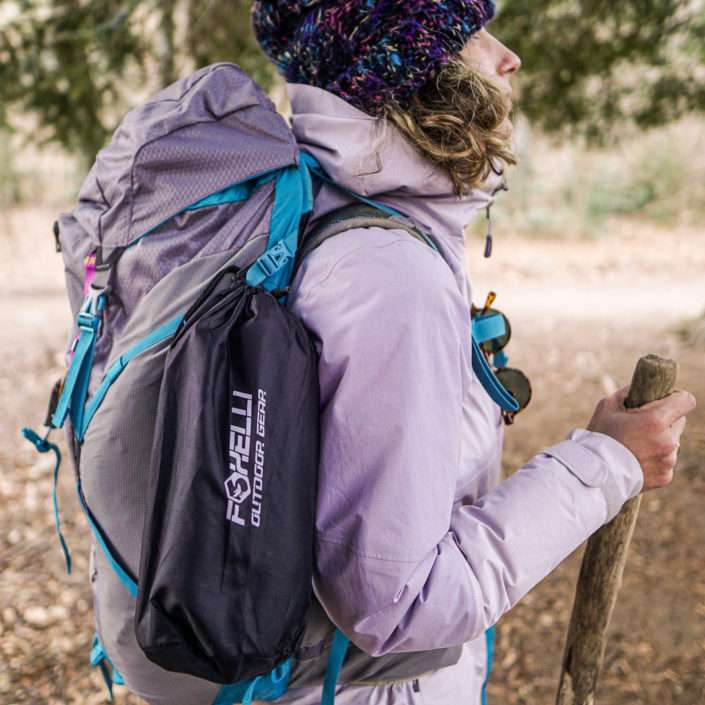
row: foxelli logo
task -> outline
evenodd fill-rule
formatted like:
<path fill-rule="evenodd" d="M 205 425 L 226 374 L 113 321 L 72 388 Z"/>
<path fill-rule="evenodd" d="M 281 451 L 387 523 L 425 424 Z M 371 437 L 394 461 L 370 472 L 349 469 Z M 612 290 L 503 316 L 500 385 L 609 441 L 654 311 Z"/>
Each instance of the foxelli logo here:
<path fill-rule="evenodd" d="M 229 436 L 229 475 L 224 484 L 228 502 L 226 518 L 234 524 L 245 526 L 247 521 L 243 503 L 251 497 L 250 524 L 255 527 L 259 527 L 261 522 L 266 424 L 266 391 L 258 389 L 254 452 L 254 463 L 250 466 L 252 442 L 253 395 L 232 390 Z M 254 477 L 251 479 L 250 468 Z"/>

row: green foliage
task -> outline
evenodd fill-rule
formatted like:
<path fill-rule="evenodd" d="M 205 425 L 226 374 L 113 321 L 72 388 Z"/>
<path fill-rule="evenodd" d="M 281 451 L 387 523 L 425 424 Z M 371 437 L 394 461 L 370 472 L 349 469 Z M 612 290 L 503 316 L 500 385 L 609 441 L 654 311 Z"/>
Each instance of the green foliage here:
<path fill-rule="evenodd" d="M 11 126 L 38 139 L 56 142 L 90 162 L 130 105 L 199 66 L 222 60 L 238 62 L 265 87 L 269 86 L 275 72 L 255 42 L 248 21 L 252 0 L 4 0 L 0 6 L 0 128 Z M 521 108 L 533 123 L 558 134 L 580 133 L 592 142 L 604 142 L 622 134 L 624 125 L 647 127 L 670 122 L 687 112 L 705 110 L 705 13 L 699 0 L 628 0 L 615 4 L 602 0 L 504 0 L 498 19 L 492 22 L 492 31 L 523 57 Z M 634 195 L 638 203 L 645 192 Z"/>
<path fill-rule="evenodd" d="M 31 0 L 23 0 L 18 6 L 21 12 L 0 29 L 0 126 L 28 130 L 28 116 L 37 116 L 39 127 L 29 127 L 34 138 L 57 141 L 69 150 L 84 155 L 87 162 L 103 144 L 110 129 L 106 116 L 106 108 L 119 100 L 115 79 L 123 73 L 129 61 L 141 61 L 145 48 L 139 39 L 132 31 L 130 19 L 137 1 L 103 0 L 84 2 L 77 0 L 56 0 L 49 5 Z M 14 119 L 18 109 L 24 113 Z"/>
<path fill-rule="evenodd" d="M 671 122 L 688 112 L 705 110 L 705 85 L 703 81 L 705 14 L 700 3 L 681 0 L 624 0 L 617 4 L 605 0 L 505 0 L 495 26 L 499 37 L 522 57 L 523 66 L 518 78 L 521 88 L 521 109 L 530 120 L 548 132 L 563 134 L 580 134 L 593 143 L 603 143 L 623 134 L 623 126 L 631 124 L 646 128 Z"/>
<path fill-rule="evenodd" d="M 155 92 L 196 67 L 223 60 L 237 61 L 266 87 L 270 84 L 274 73 L 252 35 L 249 18 L 251 3 L 247 0 L 141 0 L 4 0 L 0 19 L 0 127 L 26 132 L 32 139 L 57 142 L 89 163 L 111 135 L 125 111 L 140 95 L 135 95 L 135 85 Z"/>
<path fill-rule="evenodd" d="M 251 0 L 212 0 L 205 2 L 194 1 L 189 4 L 189 10 L 187 51 L 197 67 L 204 66 L 217 61 L 231 61 L 243 67 L 259 84 L 268 89 L 271 85 L 276 72 L 256 41 L 250 27 L 250 12 L 252 4 Z"/>

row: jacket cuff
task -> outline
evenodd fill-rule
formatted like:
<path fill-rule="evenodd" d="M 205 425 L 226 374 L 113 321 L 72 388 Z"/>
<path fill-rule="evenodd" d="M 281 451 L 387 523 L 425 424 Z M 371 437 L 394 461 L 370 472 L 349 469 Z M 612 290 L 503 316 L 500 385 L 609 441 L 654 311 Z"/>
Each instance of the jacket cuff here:
<path fill-rule="evenodd" d="M 605 523 L 613 519 L 627 500 L 637 495 L 641 490 L 643 483 L 643 474 L 637 459 L 625 446 L 615 439 L 607 435 L 576 428 L 568 436 L 567 440 L 543 452 L 556 459 L 562 464 L 586 486 L 602 490 L 607 508 L 607 516 Z"/>

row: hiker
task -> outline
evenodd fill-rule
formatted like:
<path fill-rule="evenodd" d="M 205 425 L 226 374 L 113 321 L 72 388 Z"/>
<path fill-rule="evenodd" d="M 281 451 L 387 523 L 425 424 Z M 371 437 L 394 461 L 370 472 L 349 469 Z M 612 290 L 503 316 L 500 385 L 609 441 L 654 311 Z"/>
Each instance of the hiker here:
<path fill-rule="evenodd" d="M 335 626 L 351 639 L 336 698 L 339 705 L 377 703 L 480 704 L 491 666 L 491 626 L 592 533 L 614 517 L 626 499 L 670 482 L 686 414 L 695 406 L 692 396 L 682 391 L 640 410 L 624 410 L 625 388 L 600 402 L 586 428 L 575 430 L 499 484 L 503 426 L 502 413 L 473 372 L 471 324 L 472 274 L 466 272 L 464 228 L 493 201 L 511 163 L 511 81 L 521 61 L 484 27 L 495 12 L 491 0 L 417 0 L 413 2 L 290 0 L 254 3 L 254 29 L 259 42 L 287 80 L 293 114 L 291 122 L 301 150 L 315 157 L 335 184 L 399 212 L 434 239 L 438 253 L 400 228 L 354 227 L 324 242 L 305 259 L 294 280 L 288 306 L 301 318 L 314 338 L 319 358 L 321 446 L 315 539 L 314 604 L 310 625 L 293 666 L 290 687 L 279 702 L 305 705 L 320 702 L 322 679 Z M 331 184 L 317 182 L 310 230 L 355 199 Z"/>

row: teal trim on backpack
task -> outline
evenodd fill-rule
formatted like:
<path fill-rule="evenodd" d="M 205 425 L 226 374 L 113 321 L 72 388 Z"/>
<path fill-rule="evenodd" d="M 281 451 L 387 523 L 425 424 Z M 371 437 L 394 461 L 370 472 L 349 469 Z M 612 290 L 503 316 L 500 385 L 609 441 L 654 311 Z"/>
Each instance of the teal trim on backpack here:
<path fill-rule="evenodd" d="M 139 354 L 174 334 L 182 322 L 184 315 L 180 314 L 147 336 L 120 357 L 105 373 L 103 381 L 87 406 L 82 426 L 75 429 L 78 442 L 82 441 L 89 424 L 102 402 L 109 388 L 120 375 L 130 361 Z M 128 574 L 113 555 L 101 531 L 93 519 L 85 502 L 79 480 L 77 488 L 80 503 L 90 526 L 103 552 L 114 571 L 133 597 L 137 597 L 137 584 Z"/>
<path fill-rule="evenodd" d="M 493 366 L 497 369 L 502 368 L 507 366 L 508 362 L 508 358 L 503 349 L 497 353 L 493 355 Z"/>
<path fill-rule="evenodd" d="M 494 625 L 485 632 L 487 649 L 487 664 L 486 677 L 482 689 L 482 705 L 487 705 L 487 699 L 486 688 L 489 681 L 492 669 L 494 652 L 495 638 L 495 627 Z"/>
<path fill-rule="evenodd" d="M 472 334 L 474 339 L 481 343 L 500 337 L 506 333 L 505 318 L 500 314 L 491 314 L 483 316 L 477 315 L 472 318 Z"/>
<path fill-rule="evenodd" d="M 95 633 L 93 643 L 90 655 L 90 662 L 93 667 L 99 667 L 103 677 L 109 693 L 109 701 L 113 703 L 113 685 L 125 685 L 124 679 L 112 663 L 107 655 L 98 635 Z M 105 662 L 107 661 L 113 670 L 111 674 Z"/>
<path fill-rule="evenodd" d="M 205 207 L 247 200 L 260 186 L 275 178 L 277 172 L 288 167 L 284 166 L 268 170 L 226 187 L 207 196 L 166 218 L 154 227 L 138 236 L 128 244 L 123 247 L 128 248 L 136 244 L 143 238 L 155 231 L 180 214 L 190 210 L 195 210 Z"/>
<path fill-rule="evenodd" d="M 250 705 L 252 700 L 261 700 L 272 702 L 276 700 L 286 692 L 290 675 L 291 661 L 290 659 L 266 675 L 222 687 L 212 705 L 232 705 L 237 702 L 246 705 Z M 335 691 L 345 655 L 347 651 L 349 640 L 340 630 L 336 630 L 327 665 L 322 692 L 321 705 L 334 705 L 335 697 Z"/>
<path fill-rule="evenodd" d="M 185 211 L 195 210 L 206 207 L 244 201 L 251 197 L 254 192 L 261 184 L 256 181 L 249 180 L 247 181 L 234 184 L 222 190 L 210 195 L 187 207 Z"/>
<path fill-rule="evenodd" d="M 261 173 L 239 182 L 238 182 L 207 196 L 185 208 L 184 211 L 195 210 L 206 207 L 244 201 L 250 198 L 259 187 L 277 177 L 277 173 L 292 169 L 296 169 L 296 165 L 290 165 L 275 168 Z M 310 204 L 309 211 L 312 207 L 313 201 L 312 192 L 310 192 Z M 168 219 L 159 225 L 162 225 L 170 219 Z"/>
<path fill-rule="evenodd" d="M 75 428 L 78 441 L 82 442 L 86 431 L 94 415 L 100 406 L 109 388 L 120 375 L 130 361 L 136 356 L 156 344 L 173 335 L 177 330 L 183 319 L 184 315 L 180 314 L 147 336 L 125 353 L 107 370 L 101 383 L 86 408 L 84 418 L 81 426 Z"/>
<path fill-rule="evenodd" d="M 303 212 L 308 213 L 312 211 L 314 206 L 313 185 L 311 176 L 313 164 L 317 165 L 319 169 L 322 169 L 316 160 L 312 157 L 300 151 L 299 156 L 299 169 L 302 174 L 302 183 L 304 188 L 303 199 Z"/>
<path fill-rule="evenodd" d="M 90 330 L 85 326 L 79 326 L 83 329 L 74 355 L 78 359 L 75 387 L 70 387 L 71 399 L 69 414 L 74 427 L 80 427 L 82 422 L 89 381 L 97 339 L 98 330 L 101 319 L 97 316 L 90 316 Z"/>
<path fill-rule="evenodd" d="M 231 705 L 238 703 L 249 704 L 247 698 L 272 702 L 276 700 L 287 691 L 291 668 L 291 658 L 266 675 L 222 687 L 212 705 Z"/>
<path fill-rule="evenodd" d="M 505 411 L 510 412 L 517 412 L 520 408 L 517 402 L 501 384 L 492 371 L 479 346 L 479 342 L 472 336 L 472 367 L 474 372 L 482 386 L 496 404 Z"/>
<path fill-rule="evenodd" d="M 99 388 L 84 411 L 85 399 L 95 345 L 95 335 L 100 321 L 99 317 L 91 314 L 86 317 L 64 385 L 57 409 L 52 418 L 52 428 L 60 428 L 70 412 L 78 442 L 82 441 L 89 424 L 104 398 L 109 388 L 132 359 L 152 346 L 174 334 L 183 320 L 183 315 L 178 316 L 147 336 L 117 360 L 106 373 Z M 40 454 L 53 450 L 56 455 L 52 498 L 55 522 L 59 539 L 66 560 L 67 573 L 71 573 L 71 557 L 61 530 L 58 512 L 57 491 L 58 474 L 61 462 L 61 455 L 58 447 L 47 440 L 48 434 L 43 439 L 31 429 L 25 427 L 22 431 L 25 438 L 31 442 Z M 86 507 L 79 482 L 78 489 L 79 499 L 90 526 L 113 569 L 130 592 L 136 597 L 136 584 L 118 563 L 110 551 L 105 540 Z M 89 296 L 83 307 L 89 310 Z M 78 409 L 80 404 L 80 415 L 76 411 L 74 420 L 74 408 Z"/>
<path fill-rule="evenodd" d="M 281 171 L 276 175 L 275 198 L 271 217 L 269 237 L 266 250 L 249 269 L 246 276 L 246 283 L 252 286 L 262 286 L 270 291 L 286 287 L 289 283 L 294 262 L 294 257 L 297 249 L 301 219 L 305 212 L 307 195 L 311 190 L 310 184 L 304 183 L 311 178 L 306 168 L 290 167 Z"/>
<path fill-rule="evenodd" d="M 113 555 L 106 542 L 99 527 L 94 521 L 92 516 L 85 502 L 79 480 L 77 484 L 77 491 L 80 503 L 91 529 L 103 552 L 114 571 L 123 584 L 133 597 L 136 599 L 137 595 L 137 584 L 119 563 Z"/>
<path fill-rule="evenodd" d="M 81 428 L 84 407 L 100 321 L 100 315 L 103 305 L 103 296 L 89 296 L 85 300 L 77 318 L 77 322 L 80 332 L 74 348 L 73 355 L 56 410 L 52 417 L 52 427 L 61 428 L 69 414 L 75 428 Z"/>
<path fill-rule="evenodd" d="M 35 432 L 31 429 L 23 427 L 22 432 L 25 438 L 33 444 L 39 453 L 45 453 L 51 450 L 55 452 L 56 460 L 53 477 L 53 485 L 52 498 L 55 522 L 58 536 L 65 558 L 67 573 L 71 574 L 71 559 L 69 551 L 61 530 L 58 512 L 57 491 L 57 486 L 58 474 L 61 462 L 61 453 L 56 445 L 48 441 L 48 436 L 52 428 L 48 430 L 46 435 L 43 439 Z"/>
<path fill-rule="evenodd" d="M 322 692 L 321 705 L 333 705 L 335 700 L 335 692 L 339 676 L 347 650 L 349 644 L 349 640 L 342 631 L 336 629 L 326 669 Z"/>

